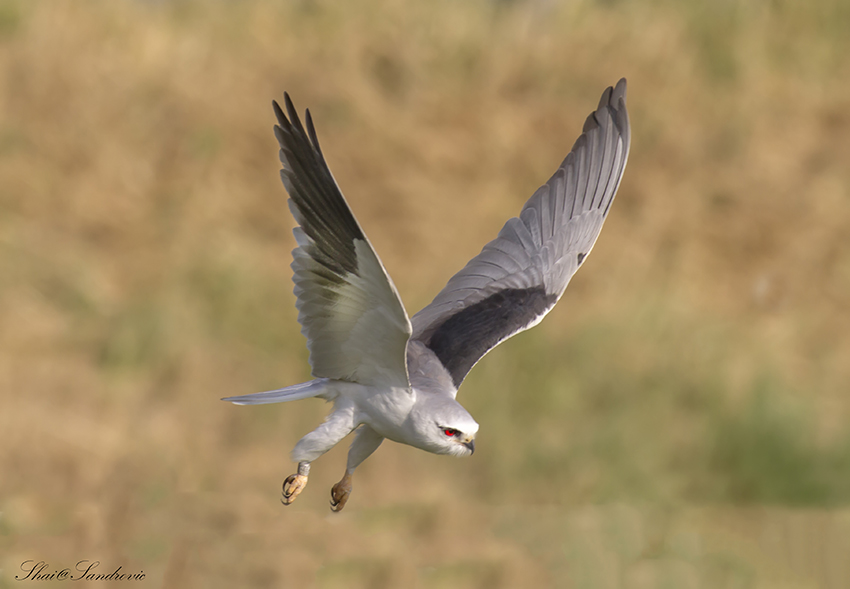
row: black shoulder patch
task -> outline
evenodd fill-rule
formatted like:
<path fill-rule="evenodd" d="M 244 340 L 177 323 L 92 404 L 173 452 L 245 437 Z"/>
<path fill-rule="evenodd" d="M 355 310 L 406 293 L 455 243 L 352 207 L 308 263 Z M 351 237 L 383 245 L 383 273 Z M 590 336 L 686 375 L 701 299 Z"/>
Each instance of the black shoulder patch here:
<path fill-rule="evenodd" d="M 432 332 L 425 343 L 435 354 L 450 374 L 456 387 L 460 386 L 466 375 L 479 359 L 502 340 L 523 329 L 555 304 L 558 296 L 547 294 L 543 286 L 525 289 L 507 289 L 497 292 L 449 317 Z"/>
<path fill-rule="evenodd" d="M 580 266 L 585 258 L 587 254 L 585 253 L 579 253 L 577 256 L 577 264 Z"/>

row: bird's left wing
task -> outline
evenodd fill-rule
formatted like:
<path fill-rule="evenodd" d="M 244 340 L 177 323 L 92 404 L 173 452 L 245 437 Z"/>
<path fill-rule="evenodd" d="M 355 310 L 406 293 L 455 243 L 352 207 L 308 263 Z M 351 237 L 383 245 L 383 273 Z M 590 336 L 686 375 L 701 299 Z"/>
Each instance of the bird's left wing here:
<path fill-rule="evenodd" d="M 439 360 L 450 376 L 456 389 L 469 371 L 488 351 L 512 335 L 536 325 L 555 304 L 595 243 L 619 185 L 627 160 L 630 142 L 630 128 L 625 104 L 626 80 L 622 78 L 615 87 L 606 89 L 595 112 L 588 116 L 581 135 L 560 167 L 548 182 L 537 190 L 524 206 L 518 218 L 510 218 L 496 238 L 452 278 L 432 302 L 413 317 L 413 339 L 424 344 Z"/>
<path fill-rule="evenodd" d="M 306 114 L 306 132 L 289 97 L 285 94 L 286 117 L 277 103 L 273 104 L 278 123 L 275 127 L 275 134 L 280 145 L 281 178 L 290 196 L 289 206 L 299 226 L 293 230 L 298 245 L 293 251 L 293 281 L 302 333 L 306 336 L 313 376 L 374 385 L 409 386 L 405 352 L 412 327 L 396 289 L 341 193 L 323 157 L 309 110 Z"/>

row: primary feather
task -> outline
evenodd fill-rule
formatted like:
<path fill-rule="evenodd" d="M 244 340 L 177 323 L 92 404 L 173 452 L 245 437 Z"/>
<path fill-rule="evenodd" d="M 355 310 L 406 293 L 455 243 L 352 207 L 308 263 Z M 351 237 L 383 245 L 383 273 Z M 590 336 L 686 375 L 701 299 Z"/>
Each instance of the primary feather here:
<path fill-rule="evenodd" d="M 323 157 L 309 111 L 306 116 L 306 132 L 289 97 L 285 96 L 288 119 L 275 101 L 273 105 L 278 122 L 274 130 L 280 146 L 281 178 L 290 196 L 290 208 L 299 226 L 293 230 L 298 245 L 293 252 L 292 271 L 302 332 L 306 336 L 313 376 L 372 385 L 409 386 L 406 363 L 406 346 L 412 328 L 396 289 L 341 193 Z"/>
<path fill-rule="evenodd" d="M 587 118 L 581 135 L 555 174 L 532 195 L 516 218 L 509 219 L 496 238 L 451 279 L 435 299 L 412 318 L 413 340 L 420 341 L 437 356 L 449 374 L 456 389 L 476 362 L 496 345 L 515 334 L 536 325 L 551 309 L 563 293 L 572 277 L 591 250 L 600 232 L 622 177 L 629 151 L 630 129 L 625 103 L 627 82 L 622 78 L 616 86 L 605 90 L 595 111 Z"/>

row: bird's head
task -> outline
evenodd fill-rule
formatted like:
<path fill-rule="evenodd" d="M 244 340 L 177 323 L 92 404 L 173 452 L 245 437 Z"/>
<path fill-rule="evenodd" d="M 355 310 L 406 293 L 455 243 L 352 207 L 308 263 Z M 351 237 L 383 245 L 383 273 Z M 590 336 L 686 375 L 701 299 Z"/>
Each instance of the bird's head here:
<path fill-rule="evenodd" d="M 435 426 L 438 431 L 437 436 L 441 445 L 441 450 L 437 453 L 448 454 L 458 456 L 465 456 L 473 454 L 475 447 L 474 443 L 475 435 L 479 425 L 473 421 L 474 428 L 466 425 L 466 431 L 452 427 L 435 423 Z"/>
<path fill-rule="evenodd" d="M 468 456 L 474 452 L 474 440 L 479 428 L 478 424 L 464 408 L 452 398 L 441 396 L 430 400 L 415 417 L 417 422 L 416 426 L 421 448 L 437 454 L 445 454 L 457 456 Z"/>

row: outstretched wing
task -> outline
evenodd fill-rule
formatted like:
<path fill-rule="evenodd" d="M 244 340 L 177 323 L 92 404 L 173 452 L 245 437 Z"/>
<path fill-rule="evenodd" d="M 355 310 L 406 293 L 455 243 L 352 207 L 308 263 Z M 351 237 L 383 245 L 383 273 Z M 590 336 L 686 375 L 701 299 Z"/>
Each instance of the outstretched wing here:
<path fill-rule="evenodd" d="M 448 372 L 456 389 L 470 370 L 490 349 L 515 334 L 536 325 L 551 310 L 594 245 L 619 185 L 626 164 L 630 141 L 630 128 L 625 104 L 627 80 L 621 79 L 614 88 L 609 87 L 603 93 L 597 109 L 587 118 L 581 135 L 558 170 L 526 203 L 519 216 L 508 221 L 495 239 L 452 278 L 432 302 L 413 317 L 413 339 L 421 342 L 434 353 Z"/>
<path fill-rule="evenodd" d="M 411 330 L 411 325 L 396 289 L 341 193 L 323 157 L 309 111 L 306 115 L 306 132 L 289 97 L 285 94 L 286 117 L 277 103 L 273 104 L 278 123 L 275 127 L 275 134 L 280 145 L 281 178 L 290 196 L 289 207 L 299 226 L 293 230 L 298 245 L 293 251 L 293 281 L 302 333 L 306 336 L 313 376 L 375 385 L 409 386 L 406 362 L 406 349 Z"/>

